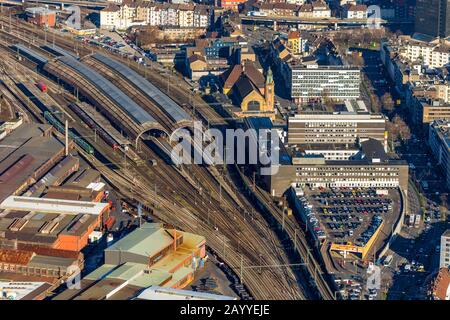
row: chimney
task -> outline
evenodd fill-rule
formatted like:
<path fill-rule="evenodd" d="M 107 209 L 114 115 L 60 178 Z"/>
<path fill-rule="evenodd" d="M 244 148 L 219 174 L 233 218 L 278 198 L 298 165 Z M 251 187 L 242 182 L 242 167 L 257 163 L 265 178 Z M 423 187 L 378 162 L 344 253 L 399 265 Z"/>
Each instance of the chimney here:
<path fill-rule="evenodd" d="M 68 128 L 69 128 L 68 124 L 68 120 L 66 120 L 65 123 L 65 156 L 68 156 L 69 152 L 69 143 Z"/>
<path fill-rule="evenodd" d="M 177 247 L 177 233 L 175 227 L 174 230 L 174 246 L 173 244 L 174 248 L 174 251 L 176 251 Z"/>

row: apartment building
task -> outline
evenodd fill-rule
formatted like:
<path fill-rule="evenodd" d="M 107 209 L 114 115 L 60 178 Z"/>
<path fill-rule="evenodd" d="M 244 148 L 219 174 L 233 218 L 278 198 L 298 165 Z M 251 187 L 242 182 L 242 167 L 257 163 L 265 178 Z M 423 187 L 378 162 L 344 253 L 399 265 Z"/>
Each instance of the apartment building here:
<path fill-rule="evenodd" d="M 450 188 L 450 122 L 447 120 L 435 120 L 430 125 L 430 129 L 428 135 L 428 143 L 431 149 L 434 156 L 445 173 L 446 179 L 447 187 Z"/>
<path fill-rule="evenodd" d="M 246 0 L 220 0 L 218 3 L 221 8 L 231 10 L 238 10 L 240 5 L 246 2 Z"/>
<path fill-rule="evenodd" d="M 384 144 L 386 143 L 386 118 L 380 114 L 371 114 L 367 112 L 346 111 L 342 112 L 314 112 L 308 113 L 302 112 L 288 118 L 288 144 L 292 145 L 296 144 L 354 144 L 360 140 L 371 138 L 379 141 Z"/>
<path fill-rule="evenodd" d="M 330 18 L 331 16 L 331 11 L 327 4 L 325 2 L 319 1 L 313 1 L 315 2 L 305 4 L 301 6 L 298 12 L 298 16 L 301 18 L 308 19 L 323 19 Z"/>
<path fill-rule="evenodd" d="M 204 5 L 182 4 L 143 2 L 144 3 L 128 2 L 124 2 L 120 5 L 114 4 L 110 4 L 100 12 L 100 27 L 106 29 L 126 29 L 132 26 L 139 25 L 162 26 L 168 26 L 184 28 L 207 28 L 211 22 L 212 12 L 209 7 Z"/>
<path fill-rule="evenodd" d="M 435 37 L 446 37 L 450 35 L 450 0 L 416 0 L 416 9 L 415 32 L 421 33 Z"/>
<path fill-rule="evenodd" d="M 402 44 L 402 50 L 400 50 L 400 56 L 411 61 L 416 61 L 418 60 L 422 62 L 422 64 L 430 68 L 440 68 L 450 63 L 450 48 L 442 44 L 424 43 L 413 41 Z"/>
<path fill-rule="evenodd" d="M 307 65 L 298 65 L 291 68 L 291 98 L 295 103 L 300 104 L 313 100 L 324 100 L 322 99 L 343 100 L 358 99 L 360 96 L 360 85 L 361 77 L 359 68 L 350 66 L 329 66 Z"/>
<path fill-rule="evenodd" d="M 307 52 L 308 46 L 308 40 L 304 37 L 303 37 L 299 31 L 290 31 L 288 34 L 287 44 L 287 48 L 289 49 L 292 54 L 297 55 Z"/>
<path fill-rule="evenodd" d="M 428 95 L 424 95 L 414 94 L 415 91 L 412 91 L 414 95 L 410 98 L 411 104 L 410 102 L 409 106 L 411 110 L 412 118 L 413 122 L 418 125 L 427 125 L 432 122 L 436 120 L 450 120 L 450 104 L 438 98 L 433 98 Z M 431 92 L 435 92 L 435 90 L 431 90 Z M 409 95 L 412 92 L 408 92 Z"/>
<path fill-rule="evenodd" d="M 343 17 L 346 19 L 366 19 L 367 17 L 367 6 L 365 5 L 360 5 L 348 4 L 343 6 Z"/>
<path fill-rule="evenodd" d="M 289 4 L 302 5 L 304 5 L 306 2 L 306 0 L 286 0 L 285 2 Z"/>
<path fill-rule="evenodd" d="M 441 237 L 440 250 L 440 268 L 449 268 L 450 264 L 450 228 L 443 233 Z"/>

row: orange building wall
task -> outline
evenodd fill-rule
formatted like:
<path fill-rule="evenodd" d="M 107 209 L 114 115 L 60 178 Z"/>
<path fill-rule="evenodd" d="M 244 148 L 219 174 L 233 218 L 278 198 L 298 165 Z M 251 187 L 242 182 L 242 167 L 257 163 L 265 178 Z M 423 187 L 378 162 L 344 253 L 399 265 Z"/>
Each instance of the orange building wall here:
<path fill-rule="evenodd" d="M 238 6 L 243 3 L 247 1 L 248 0 L 222 0 L 220 1 L 220 5 L 222 8 L 229 9 L 236 9 L 237 11 Z"/>
<path fill-rule="evenodd" d="M 48 25 L 50 27 L 54 27 L 56 23 L 56 14 L 54 13 L 49 13 L 47 14 L 36 14 L 36 16 L 35 17 L 31 17 L 27 20 L 30 22 L 36 24 L 40 26 Z"/>
<path fill-rule="evenodd" d="M 76 251 L 80 251 L 88 244 L 88 240 L 89 236 L 96 228 L 100 227 L 103 215 L 109 213 L 110 208 L 106 206 L 106 208 L 102 213 L 98 215 L 97 219 L 88 227 L 85 233 L 81 235 L 77 235 L 61 234 L 58 237 L 57 245 L 56 249 Z"/>

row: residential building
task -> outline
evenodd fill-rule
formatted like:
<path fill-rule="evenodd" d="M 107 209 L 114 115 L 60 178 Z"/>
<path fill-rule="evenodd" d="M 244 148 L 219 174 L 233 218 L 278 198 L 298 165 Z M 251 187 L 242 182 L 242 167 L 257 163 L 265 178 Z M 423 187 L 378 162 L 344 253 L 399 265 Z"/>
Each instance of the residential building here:
<path fill-rule="evenodd" d="M 450 104 L 443 101 L 443 100 L 435 98 L 431 98 L 424 96 L 418 96 L 414 95 L 410 105 L 412 117 L 413 122 L 418 125 L 427 125 L 432 122 L 436 120 L 450 120 Z"/>
<path fill-rule="evenodd" d="M 445 120 L 434 120 L 430 125 L 428 137 L 428 145 L 430 146 L 433 155 L 438 162 L 438 163 L 442 168 L 445 175 L 446 183 L 448 188 L 450 189 L 450 122 Z"/>
<path fill-rule="evenodd" d="M 306 2 L 306 0 L 286 0 L 285 2 L 289 4 L 302 5 L 304 5 Z M 282 0 L 281 2 L 283 2 Z"/>
<path fill-rule="evenodd" d="M 360 5 L 348 4 L 343 6 L 343 18 L 348 19 L 367 19 L 367 6 L 365 5 Z"/>
<path fill-rule="evenodd" d="M 233 10 L 238 10 L 239 6 L 246 2 L 246 0 L 220 0 L 219 2 L 219 6 L 224 9 Z"/>
<path fill-rule="evenodd" d="M 440 68 L 450 63 L 450 47 L 443 44 L 437 43 L 427 43 L 416 41 L 406 41 L 402 43 L 402 50 L 399 51 L 400 56 L 413 62 L 419 60 L 421 63 L 423 65 L 430 68 Z"/>
<path fill-rule="evenodd" d="M 450 229 L 448 229 L 442 234 L 441 238 L 440 247 L 440 268 L 449 268 L 450 266 Z"/>
<path fill-rule="evenodd" d="M 330 66 L 308 65 L 292 65 L 290 86 L 292 99 L 295 103 L 300 104 L 314 100 L 323 100 L 327 99 L 336 100 L 345 100 L 358 99 L 360 96 L 360 85 L 361 77 L 359 68 L 348 66 Z"/>
<path fill-rule="evenodd" d="M 331 16 L 331 11 L 327 4 L 325 2 L 318 0 L 319 1 L 314 1 L 311 3 L 309 3 L 302 5 L 298 11 L 298 15 L 300 18 L 309 19 L 323 19 L 330 18 Z"/>
<path fill-rule="evenodd" d="M 278 2 L 274 2 L 268 3 L 264 2 L 262 3 L 256 3 L 254 6 L 255 10 L 258 10 L 259 12 L 264 14 L 268 16 L 296 16 L 300 6 L 297 5 L 292 3 Z"/>
<path fill-rule="evenodd" d="M 167 26 L 185 28 L 207 28 L 211 22 L 213 11 L 210 7 L 203 5 L 193 4 L 156 3 L 148 1 L 140 3 L 126 0 L 119 4 L 110 4 L 100 12 L 100 27 L 106 29 L 126 29 L 133 26 L 139 25 L 162 26 Z"/>
<path fill-rule="evenodd" d="M 440 268 L 435 280 L 433 282 L 431 290 L 431 294 L 433 299 L 436 300 L 441 300 L 446 301 L 450 300 L 450 269 L 447 267 L 442 267 L 444 268 Z"/>
<path fill-rule="evenodd" d="M 308 51 L 307 43 L 308 43 L 307 39 L 304 38 L 299 31 L 289 31 L 288 35 L 287 46 L 288 48 L 292 54 L 297 55 L 302 54 Z"/>
<path fill-rule="evenodd" d="M 434 37 L 440 37 L 444 38 L 450 36 L 450 0 L 416 0 L 416 8 L 415 31 L 419 33 L 425 34 Z"/>

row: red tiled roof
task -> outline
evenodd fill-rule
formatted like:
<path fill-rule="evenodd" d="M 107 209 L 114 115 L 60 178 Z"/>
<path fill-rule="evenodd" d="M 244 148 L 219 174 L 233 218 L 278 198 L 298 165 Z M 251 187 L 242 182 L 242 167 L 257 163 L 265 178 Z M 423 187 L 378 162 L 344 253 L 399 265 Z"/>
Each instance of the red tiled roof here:
<path fill-rule="evenodd" d="M 435 299 L 444 300 L 446 299 L 447 291 L 450 285 L 450 269 L 448 268 L 441 268 L 437 276 L 433 286 L 433 295 Z"/>
<path fill-rule="evenodd" d="M 238 65 L 234 65 L 233 68 L 229 69 L 231 70 L 225 74 L 223 79 L 224 81 L 224 88 L 231 89 L 233 86 L 237 81 L 241 75 L 243 69 L 241 65 L 237 64 Z"/>

